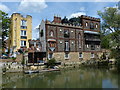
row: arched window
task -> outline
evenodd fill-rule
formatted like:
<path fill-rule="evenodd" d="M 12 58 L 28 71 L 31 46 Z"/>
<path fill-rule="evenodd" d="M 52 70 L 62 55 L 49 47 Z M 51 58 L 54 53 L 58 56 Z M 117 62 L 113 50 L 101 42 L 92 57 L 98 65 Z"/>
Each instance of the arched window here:
<path fill-rule="evenodd" d="M 88 27 L 88 22 L 87 23 L 86 21 L 85 26 Z"/>
<path fill-rule="evenodd" d="M 98 24 L 96 24 L 95 26 L 96 30 L 98 28 Z"/>
<path fill-rule="evenodd" d="M 54 34 L 52 30 L 50 31 L 50 35 L 52 38 Z"/>
<path fill-rule="evenodd" d="M 81 34 L 79 32 L 78 37 L 78 45 L 80 49 L 81 47 Z"/>

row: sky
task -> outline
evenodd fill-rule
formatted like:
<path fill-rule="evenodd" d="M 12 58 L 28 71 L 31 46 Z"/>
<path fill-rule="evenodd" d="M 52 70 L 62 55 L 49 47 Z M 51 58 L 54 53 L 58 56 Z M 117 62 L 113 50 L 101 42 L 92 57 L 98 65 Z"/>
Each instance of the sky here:
<path fill-rule="evenodd" d="M 117 1 L 115 2 L 111 0 L 111 2 L 102 2 L 102 0 L 94 0 L 90 2 L 86 1 L 87 2 L 80 1 L 82 2 L 77 1 L 77 2 L 72 1 L 60 2 L 56 2 L 53 0 L 54 1 L 36 0 L 30 0 L 29 2 L 26 0 L 20 0 L 16 1 L 14 0 L 10 2 L 9 1 L 5 1 L 4 3 L 4 1 L 0 2 L 0 10 L 4 11 L 5 12 L 9 14 L 7 15 L 11 16 L 12 13 L 21 13 L 23 15 L 31 15 L 32 17 L 32 39 L 36 39 L 39 38 L 39 34 L 37 29 L 36 29 L 40 24 L 42 19 L 44 20 L 48 19 L 48 20 L 52 21 L 55 14 L 56 15 L 61 16 L 63 18 L 65 15 L 67 18 L 76 17 L 82 15 L 87 15 L 92 17 L 101 18 L 97 15 L 97 11 L 103 11 L 105 7 L 115 7 L 118 2 Z"/>

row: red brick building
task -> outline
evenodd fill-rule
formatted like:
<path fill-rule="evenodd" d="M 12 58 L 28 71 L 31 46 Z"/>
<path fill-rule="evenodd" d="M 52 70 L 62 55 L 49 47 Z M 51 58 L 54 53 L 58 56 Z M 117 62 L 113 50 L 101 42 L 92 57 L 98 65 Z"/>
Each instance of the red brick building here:
<path fill-rule="evenodd" d="M 95 58 L 98 58 L 101 52 L 101 48 L 100 43 L 101 42 L 100 37 L 100 33 L 99 35 L 100 29 L 100 19 L 98 18 L 91 17 L 82 15 L 82 16 L 78 17 L 80 18 L 80 21 L 78 25 L 71 24 L 61 23 L 61 17 L 58 17 L 54 16 L 54 20 L 51 22 L 47 20 L 46 21 L 42 20 L 42 21 L 39 28 L 40 30 L 40 41 L 42 45 L 42 51 L 47 53 L 47 55 L 48 59 L 53 58 L 54 58 L 59 61 L 74 61 L 87 60 Z"/>

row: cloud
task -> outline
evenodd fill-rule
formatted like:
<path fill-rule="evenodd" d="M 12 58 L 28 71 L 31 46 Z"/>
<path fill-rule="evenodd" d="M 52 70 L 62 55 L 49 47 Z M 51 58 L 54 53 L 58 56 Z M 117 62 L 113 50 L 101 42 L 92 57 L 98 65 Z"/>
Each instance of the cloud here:
<path fill-rule="evenodd" d="M 8 13 L 10 10 L 7 6 L 1 3 L 0 4 L 0 10 L 1 10 Z"/>
<path fill-rule="evenodd" d="M 37 13 L 42 12 L 40 11 L 44 9 L 48 6 L 47 5 L 44 0 L 34 0 L 36 1 L 32 0 L 28 1 L 29 0 L 23 0 L 22 2 L 21 0 L 20 6 L 19 4 L 18 11 L 20 11 L 26 13 Z"/>
<path fill-rule="evenodd" d="M 69 16 L 68 17 L 68 18 L 77 17 L 82 15 L 86 15 L 85 11 L 85 7 L 80 7 L 79 11 L 75 13 L 73 13 Z"/>
<path fill-rule="evenodd" d="M 78 13 L 73 13 L 69 16 L 68 17 L 68 18 L 77 17 L 82 15 L 86 15 L 86 13 L 84 12 L 76 12 Z"/>

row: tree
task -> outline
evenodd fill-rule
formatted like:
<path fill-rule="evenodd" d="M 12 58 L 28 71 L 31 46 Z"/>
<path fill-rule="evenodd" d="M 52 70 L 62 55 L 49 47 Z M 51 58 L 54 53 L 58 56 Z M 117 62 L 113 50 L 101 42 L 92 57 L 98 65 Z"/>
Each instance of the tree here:
<path fill-rule="evenodd" d="M 103 22 L 102 23 L 102 28 L 106 34 L 107 33 L 109 32 L 110 34 L 110 36 L 108 37 L 110 40 L 111 41 L 109 45 L 110 45 L 110 48 L 112 52 L 113 54 L 113 52 L 117 54 L 114 54 L 113 56 L 116 60 L 117 61 L 117 65 L 120 66 L 120 58 L 117 57 L 120 57 L 120 11 L 117 6 L 116 8 L 108 7 L 110 8 L 105 8 L 103 12 L 99 11 L 98 10 L 98 15 L 102 18 Z"/>
<path fill-rule="evenodd" d="M 62 20 L 61 22 L 63 23 L 67 23 L 68 25 L 69 21 L 67 17 L 66 19 L 66 15 Z"/>
<path fill-rule="evenodd" d="M 120 11 L 116 8 L 110 8 L 112 7 L 108 8 L 105 8 L 105 11 L 103 12 L 99 11 L 98 14 L 103 20 L 102 25 L 104 30 L 107 30 L 104 32 L 108 32 L 108 31 L 112 33 L 111 37 L 113 38 L 111 39 L 115 41 L 115 43 L 120 43 L 120 38 L 119 40 L 120 36 L 119 34 L 120 32 L 120 14 L 117 12 Z"/>
<path fill-rule="evenodd" d="M 8 14 L 0 10 L 0 21 L 3 21 L 1 22 L 0 23 L 1 27 L 2 26 L 1 30 L 2 29 L 1 31 L 3 32 L 0 32 L 2 35 L 2 49 L 6 48 L 6 42 L 5 41 L 6 39 L 9 35 L 10 21 L 10 17 L 9 19 Z M 3 49 L 2 51 L 4 51 Z"/>

